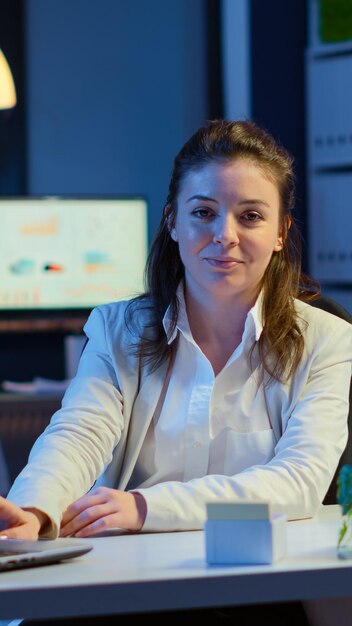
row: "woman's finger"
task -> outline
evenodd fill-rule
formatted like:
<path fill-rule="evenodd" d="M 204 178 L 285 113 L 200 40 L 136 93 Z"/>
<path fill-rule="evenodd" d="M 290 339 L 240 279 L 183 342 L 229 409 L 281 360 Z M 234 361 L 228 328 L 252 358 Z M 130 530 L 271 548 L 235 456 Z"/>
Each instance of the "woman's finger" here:
<path fill-rule="evenodd" d="M 93 537 L 93 536 L 111 528 L 124 528 L 119 523 L 119 519 L 121 522 L 121 513 L 113 513 L 100 518 L 88 525 L 83 528 L 75 534 L 76 537 L 81 538 Z"/>
<path fill-rule="evenodd" d="M 75 534 L 82 529 L 90 525 L 101 518 L 111 513 L 116 511 L 116 507 L 114 511 L 114 507 L 112 501 L 107 503 L 99 504 L 93 506 L 89 506 L 78 514 L 77 516 L 71 519 L 68 523 L 61 527 L 60 536 L 63 537 Z"/>
<path fill-rule="evenodd" d="M 0 497 L 0 530 L 4 530 L 8 527 L 16 525 L 22 522 L 24 517 L 23 510 L 16 505 L 10 501 Z"/>
<path fill-rule="evenodd" d="M 0 534 L 0 551 L 1 549 L 1 538 L 16 539 L 36 540 L 38 538 L 38 534 L 35 530 L 30 528 L 29 525 L 24 525 L 16 527 L 5 530 L 7 531 Z"/>
<path fill-rule="evenodd" d="M 63 528 L 79 515 L 85 510 L 90 507 L 106 503 L 106 497 L 102 494 L 92 492 L 80 498 L 72 503 L 66 510 L 63 515 L 61 523 L 61 528 Z"/>

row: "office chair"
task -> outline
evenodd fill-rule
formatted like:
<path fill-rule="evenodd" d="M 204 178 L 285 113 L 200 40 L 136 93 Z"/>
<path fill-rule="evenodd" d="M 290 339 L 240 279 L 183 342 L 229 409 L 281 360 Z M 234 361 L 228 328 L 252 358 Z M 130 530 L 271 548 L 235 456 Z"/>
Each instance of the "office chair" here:
<path fill-rule="evenodd" d="M 349 433 L 346 447 L 341 457 L 335 474 L 324 499 L 323 504 L 336 504 L 337 502 L 336 494 L 337 490 L 337 479 L 341 466 L 345 464 L 352 464 L 352 381 L 351 379 L 350 392 L 350 405 L 348 417 L 348 429 Z M 319 298 L 311 302 L 310 304 L 335 315 L 343 319 L 352 324 L 352 315 L 342 306 L 332 299 L 321 294 Z"/>

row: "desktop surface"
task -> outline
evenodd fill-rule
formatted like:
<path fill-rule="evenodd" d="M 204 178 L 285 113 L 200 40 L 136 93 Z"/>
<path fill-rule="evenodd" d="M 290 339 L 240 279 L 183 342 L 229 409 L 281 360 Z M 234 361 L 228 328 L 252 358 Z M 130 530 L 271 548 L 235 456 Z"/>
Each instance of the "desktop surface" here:
<path fill-rule="evenodd" d="M 165 533 L 129 534 L 85 540 L 94 545 L 91 552 L 71 562 L 0 574 L 0 619 L 19 617 L 39 618 L 135 612 L 232 605 L 265 602 L 275 602 L 351 595 L 352 562 L 338 560 L 336 552 L 336 541 L 341 519 L 339 506 L 328 506 L 316 518 L 288 523 L 288 551 L 286 557 L 272 565 L 248 566 L 208 566 L 205 561 L 204 531 Z"/>

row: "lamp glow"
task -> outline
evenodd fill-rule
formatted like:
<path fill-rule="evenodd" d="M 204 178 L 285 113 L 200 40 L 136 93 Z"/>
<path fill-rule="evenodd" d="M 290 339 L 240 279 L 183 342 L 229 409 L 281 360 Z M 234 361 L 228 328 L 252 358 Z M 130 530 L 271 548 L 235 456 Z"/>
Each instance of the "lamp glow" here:
<path fill-rule="evenodd" d="M 10 68 L 4 55 L 0 48 L 0 109 L 7 109 L 11 108 L 15 106 L 17 101 L 15 87 L 14 82 Z"/>

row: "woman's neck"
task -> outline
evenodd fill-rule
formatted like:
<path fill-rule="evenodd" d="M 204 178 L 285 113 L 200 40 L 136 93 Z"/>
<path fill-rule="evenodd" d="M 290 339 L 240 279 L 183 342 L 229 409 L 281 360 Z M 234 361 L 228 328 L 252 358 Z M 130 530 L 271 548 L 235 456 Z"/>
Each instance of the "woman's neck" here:
<path fill-rule="evenodd" d="M 193 338 L 203 352 L 212 364 L 215 375 L 222 369 L 233 352 L 240 343 L 242 338 L 245 323 L 247 315 L 253 303 L 242 303 L 237 300 L 231 299 L 209 298 L 205 304 L 199 302 L 197 298 L 185 290 L 185 299 L 188 319 Z"/>

